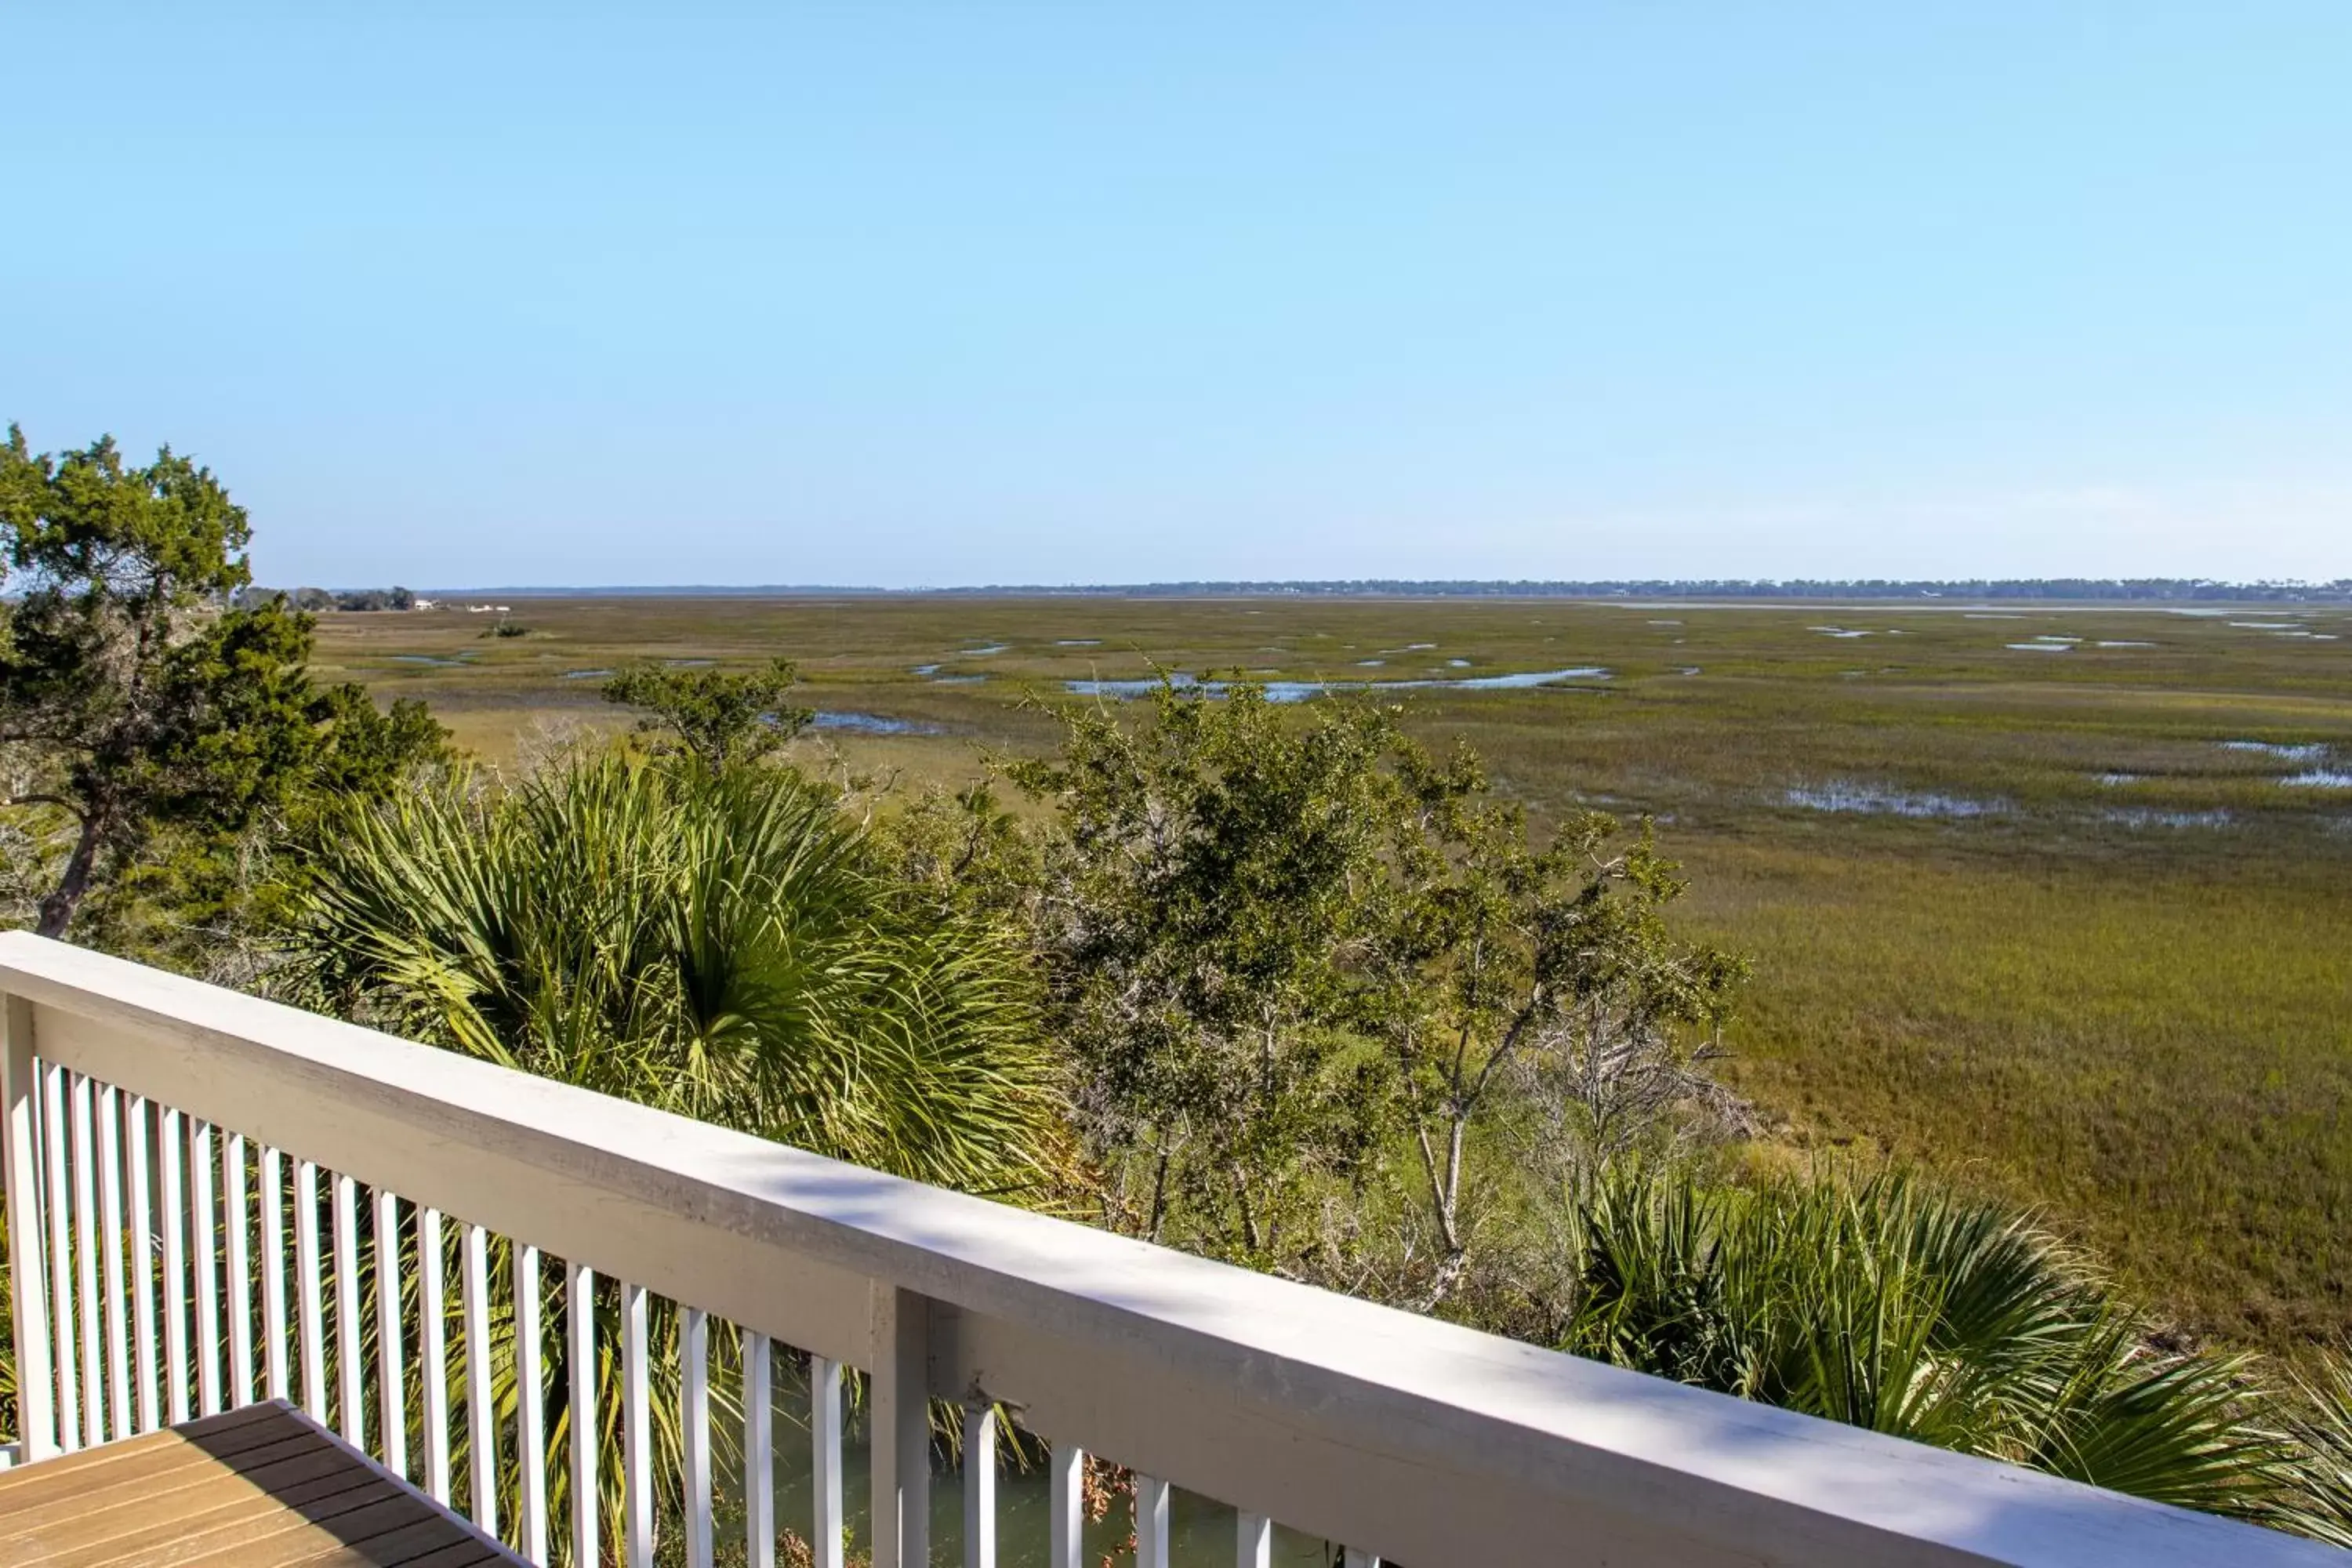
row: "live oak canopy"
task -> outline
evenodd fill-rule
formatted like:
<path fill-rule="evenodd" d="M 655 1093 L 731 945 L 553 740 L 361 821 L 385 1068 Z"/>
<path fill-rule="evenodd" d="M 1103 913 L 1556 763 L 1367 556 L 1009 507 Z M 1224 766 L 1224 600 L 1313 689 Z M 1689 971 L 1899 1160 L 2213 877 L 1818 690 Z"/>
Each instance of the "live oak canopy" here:
<path fill-rule="evenodd" d="M 381 791 L 406 763 L 440 752 L 445 736 L 420 704 L 400 703 L 383 715 L 357 685 L 318 689 L 306 673 L 313 622 L 273 597 L 232 602 L 250 584 L 248 518 L 210 470 L 164 447 L 149 465 L 128 465 L 110 437 L 63 454 L 33 454 L 17 426 L 0 447 L 0 527 L 10 600 L 0 614 L 0 743 L 9 748 L 16 783 L 5 805 L 33 816 L 26 832 L 37 859 L 56 868 L 37 903 L 37 931 L 64 935 L 92 892 L 137 867 L 173 882 L 187 901 L 215 906 L 230 896 L 221 847 L 265 814 L 311 820 L 318 795 Z"/>

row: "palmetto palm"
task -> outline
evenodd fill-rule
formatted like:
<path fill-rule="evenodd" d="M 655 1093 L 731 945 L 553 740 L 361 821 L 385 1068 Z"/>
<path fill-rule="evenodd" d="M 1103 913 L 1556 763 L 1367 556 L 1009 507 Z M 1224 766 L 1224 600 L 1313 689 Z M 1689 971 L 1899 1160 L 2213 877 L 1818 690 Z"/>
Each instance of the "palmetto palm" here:
<path fill-rule="evenodd" d="M 355 821 L 328 853 L 306 947 L 314 980 L 336 1010 L 512 1067 L 929 1182 L 991 1194 L 1032 1188 L 1049 1172 L 1057 1121 L 1053 1061 L 1038 1037 L 1019 950 L 995 930 L 973 920 L 907 908 L 828 795 L 789 772 L 603 757 L 573 760 L 504 795 L 477 795 L 457 786 L 413 796 Z"/>
<path fill-rule="evenodd" d="M 2314 1367 L 2297 1380 L 2303 1405 L 2293 1424 L 2302 1447 L 2301 1489 L 2281 1511 L 2284 1523 L 2341 1547 L 2352 1548 L 2352 1350 L 2338 1349 L 2319 1352 Z"/>
<path fill-rule="evenodd" d="M 1748 1188 L 1711 1186 L 1636 1169 L 1602 1177 L 1579 1208 L 1576 1232 L 1581 1297 L 1566 1348 L 1685 1382 L 2185 1506 L 2275 1521 L 2277 1501 L 2296 1489 L 2294 1446 L 2255 1415 L 2242 1357 L 2161 1355 L 2146 1348 L 2140 1326 L 2050 1237 L 2019 1216 L 1892 1174 L 1855 1182 L 1788 1178 Z"/>
<path fill-rule="evenodd" d="M 910 905 L 829 795 L 782 769 L 576 756 L 506 794 L 472 791 L 463 780 L 390 805 L 350 823 L 321 865 L 314 919 L 299 939 L 312 1000 L 337 1012 L 496 1062 L 931 1183 L 1015 1198 L 1047 1189 L 1061 1160 L 1056 1069 L 1037 1031 L 1020 949 L 982 921 Z M 654 1310 L 657 1472 L 677 1476 L 676 1319 L 667 1302 Z M 511 1413 L 513 1352 L 506 1270 L 498 1255 L 491 1359 L 499 1405 Z M 600 1447 L 618 1453 L 616 1368 L 603 1357 Z M 560 1373 L 564 1352 L 559 1308 L 551 1303 L 543 1363 Z M 548 1411 L 560 1446 L 570 1418 L 556 1375 Z M 730 1354 L 732 1336 L 718 1334 L 713 1352 Z M 721 1442 L 733 1422 L 714 1410 Z"/>

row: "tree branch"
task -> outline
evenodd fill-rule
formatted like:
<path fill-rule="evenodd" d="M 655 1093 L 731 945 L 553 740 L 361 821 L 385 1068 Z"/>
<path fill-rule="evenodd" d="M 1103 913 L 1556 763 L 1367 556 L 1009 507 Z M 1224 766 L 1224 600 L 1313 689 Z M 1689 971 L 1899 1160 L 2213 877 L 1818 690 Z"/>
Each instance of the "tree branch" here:
<path fill-rule="evenodd" d="M 33 793 L 10 797 L 0 801 L 0 807 L 11 807 L 41 805 L 53 805 L 64 810 L 79 821 L 87 823 L 89 815 L 72 800 L 58 795 L 44 793 Z"/>

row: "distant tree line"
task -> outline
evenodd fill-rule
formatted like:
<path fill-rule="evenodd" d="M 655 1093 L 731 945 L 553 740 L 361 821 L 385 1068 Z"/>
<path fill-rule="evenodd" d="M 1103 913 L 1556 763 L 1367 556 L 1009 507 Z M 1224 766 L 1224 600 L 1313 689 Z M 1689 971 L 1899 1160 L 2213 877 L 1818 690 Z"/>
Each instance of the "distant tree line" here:
<path fill-rule="evenodd" d="M 243 588 L 235 597 L 238 608 L 253 608 L 264 604 L 286 603 L 298 611 L 309 613 L 331 610 L 352 611 L 410 610 L 416 606 L 416 595 L 405 586 L 332 591 L 308 585 L 289 590 L 257 587 Z"/>
<path fill-rule="evenodd" d="M 947 595 L 1117 595 L 1184 597 L 1286 596 L 1362 597 L 1482 597 L 2126 601 L 2159 603 L 2352 602 L 2352 577 L 2320 583 L 2292 581 L 2246 583 L 2189 578 L 2028 578 L 1944 580 L 1849 579 L 1670 579 L 1582 581 L 1359 579 L 1275 582 L 1194 581 L 1115 585 L 997 585 L 922 591 Z"/>
<path fill-rule="evenodd" d="M 514 596 L 781 598 L 801 596 L 935 597 L 1467 597 L 1751 599 L 2006 600 L 2223 604 L 2352 602 L 2352 576 L 2321 583 L 2293 580 L 2246 582 L 2195 578 L 2022 578 L 1946 580 L 1852 579 L 1391 580 L 1201 581 L 1087 584 L 1005 584 L 957 587 L 896 589 L 834 584 L 524 585 L 469 590 Z M 292 591 L 298 607 L 311 609 L 407 608 L 415 600 L 407 589 L 341 591 L 302 588 Z M 257 594 L 281 595 L 284 590 L 251 590 Z"/>

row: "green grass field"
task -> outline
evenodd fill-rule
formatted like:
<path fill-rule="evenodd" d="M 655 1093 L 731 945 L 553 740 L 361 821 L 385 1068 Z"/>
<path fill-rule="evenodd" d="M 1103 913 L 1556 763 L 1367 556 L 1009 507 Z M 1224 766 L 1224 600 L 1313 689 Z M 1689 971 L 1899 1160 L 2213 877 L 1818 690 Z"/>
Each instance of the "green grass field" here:
<path fill-rule="evenodd" d="M 971 777 L 984 754 L 1049 744 L 1052 722 L 1020 700 L 1073 700 L 1062 681 L 1244 669 L 1284 680 L 1454 680 L 1597 665 L 1609 674 L 1517 690 L 1424 686 L 1391 692 L 1425 737 L 1466 734 L 1540 817 L 1584 805 L 1654 814 L 1693 879 L 1692 918 L 1759 961 L 1733 1072 L 1793 1142 L 1896 1153 L 2045 1210 L 2190 1330 L 2282 1349 L 2352 1330 L 2352 609 L 2187 615 L 2146 609 L 1889 605 L 1708 606 L 1517 601 L 856 599 L 506 601 L 529 637 L 488 638 L 493 616 L 446 610 L 323 616 L 320 673 L 428 700 L 466 745 L 499 763 L 565 727 L 616 721 L 596 698 L 597 674 L 629 658 L 737 661 L 789 655 L 829 726 L 799 743 L 814 762 L 912 782 Z"/>

